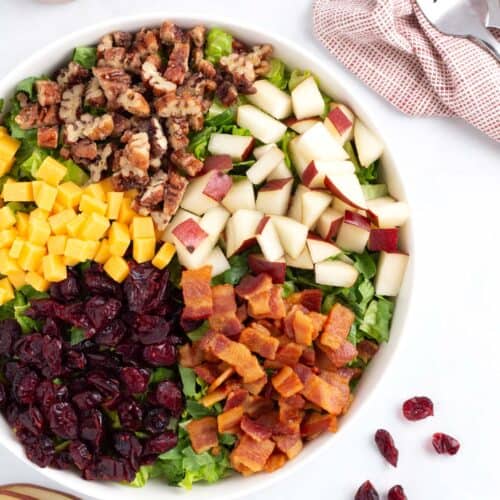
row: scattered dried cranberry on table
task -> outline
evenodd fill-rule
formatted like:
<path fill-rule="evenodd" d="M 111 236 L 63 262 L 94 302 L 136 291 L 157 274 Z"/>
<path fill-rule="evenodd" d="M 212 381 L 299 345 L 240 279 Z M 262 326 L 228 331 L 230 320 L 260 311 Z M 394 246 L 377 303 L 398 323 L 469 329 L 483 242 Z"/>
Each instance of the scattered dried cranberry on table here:
<path fill-rule="evenodd" d="M 414 397 L 404 402 L 402 408 L 403 414 L 405 418 L 411 421 L 421 420 L 430 416 L 434 416 L 434 410 L 432 401 L 427 397 Z"/>
<path fill-rule="evenodd" d="M 397 468 L 398 456 L 398 450 L 395 445 L 394 441 L 391 435 L 388 431 L 382 429 L 378 429 L 375 434 L 375 441 L 378 448 L 383 457 L 392 465 Z"/>
<path fill-rule="evenodd" d="M 387 500 L 407 500 L 407 497 L 402 486 L 400 485 L 394 485 L 388 492 L 387 496 Z"/>
<path fill-rule="evenodd" d="M 460 447 L 460 443 L 456 439 L 449 435 L 440 432 L 433 434 L 432 439 L 432 444 L 437 453 L 444 454 L 455 455 L 458 451 Z"/>
<path fill-rule="evenodd" d="M 378 500 L 379 498 L 378 492 L 376 490 L 373 485 L 370 481 L 365 481 L 358 489 L 354 498 L 356 500 Z"/>

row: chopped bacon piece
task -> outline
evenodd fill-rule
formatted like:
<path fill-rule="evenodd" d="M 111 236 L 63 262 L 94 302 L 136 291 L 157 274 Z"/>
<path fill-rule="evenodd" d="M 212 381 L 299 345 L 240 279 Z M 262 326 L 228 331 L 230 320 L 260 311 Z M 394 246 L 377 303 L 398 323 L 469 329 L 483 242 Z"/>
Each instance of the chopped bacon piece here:
<path fill-rule="evenodd" d="M 217 420 L 215 417 L 208 416 L 197 420 L 191 420 L 185 427 L 190 439 L 193 450 L 197 453 L 201 453 L 210 449 L 218 445 Z"/>
<path fill-rule="evenodd" d="M 339 348 L 348 335 L 355 318 L 354 313 L 348 308 L 337 302 L 332 308 L 329 314 L 320 338 L 320 343 L 329 348 L 334 350 Z"/>
<path fill-rule="evenodd" d="M 303 353 L 304 347 L 293 342 L 291 342 L 279 348 L 276 356 L 276 360 L 286 365 L 292 366 L 296 364 L 299 360 Z"/>
<path fill-rule="evenodd" d="M 210 384 L 214 382 L 218 376 L 218 371 L 217 367 L 213 364 L 208 363 L 204 363 L 194 367 L 194 371 L 198 377 L 208 384 Z"/>
<path fill-rule="evenodd" d="M 273 436 L 273 439 L 276 443 L 277 448 L 284 453 L 290 460 L 299 454 L 303 447 L 302 438 L 301 440 L 300 434 L 291 434 L 289 435 L 285 435 Z"/>
<path fill-rule="evenodd" d="M 259 442 L 254 440 L 249 435 L 244 435 L 240 440 L 231 454 L 231 462 L 234 468 L 237 468 L 240 464 L 254 472 L 258 472 L 264 469 L 265 464 L 275 448 L 275 443 L 268 439 Z"/>
<path fill-rule="evenodd" d="M 349 362 L 354 360 L 357 356 L 357 350 L 348 340 L 344 340 L 338 348 L 334 350 L 320 344 L 319 347 L 326 355 L 336 368 L 342 367 Z"/>
<path fill-rule="evenodd" d="M 213 314 L 210 316 L 209 321 L 210 326 L 213 331 L 221 333 L 229 337 L 235 337 L 240 333 L 243 327 L 236 314 L 237 312 L 234 290 L 233 286 L 229 284 L 225 284 L 223 285 L 218 285 L 212 288 L 213 306 Z"/>
<path fill-rule="evenodd" d="M 196 342 L 191 345 L 186 343 L 178 348 L 178 360 L 180 365 L 184 367 L 193 368 L 202 363 L 203 359 L 203 353 L 199 346 L 199 342 Z"/>
<path fill-rule="evenodd" d="M 210 286 L 211 278 L 211 266 L 206 266 L 196 270 L 185 270 L 182 274 L 181 285 L 185 306 L 182 315 L 184 319 L 193 320 L 199 320 L 208 318 L 213 313 L 213 305 L 212 294 Z"/>
<path fill-rule="evenodd" d="M 340 373 L 338 371 L 334 372 L 325 370 L 322 370 L 319 376 L 329 384 L 334 387 L 338 389 L 345 399 L 346 403 L 343 411 L 345 412 L 350 403 L 351 397 L 349 383 L 349 378 L 344 376 Z"/>
<path fill-rule="evenodd" d="M 264 376 L 259 379 L 253 382 L 251 382 L 243 384 L 243 387 L 250 393 L 254 395 L 257 395 L 261 393 L 267 382 L 267 376 Z"/>
<path fill-rule="evenodd" d="M 314 312 L 310 312 L 308 315 L 312 321 L 314 330 L 313 331 L 313 340 L 316 340 L 320 333 L 323 329 L 326 321 L 326 316 L 320 313 Z"/>
<path fill-rule="evenodd" d="M 252 296 L 272 289 L 272 280 L 270 276 L 263 273 L 256 276 L 247 276 L 243 278 L 239 284 L 235 289 L 236 294 L 240 297 L 249 300 L 253 297 Z"/>
<path fill-rule="evenodd" d="M 272 378 L 272 384 L 275 389 L 282 397 L 287 398 L 292 396 L 300 392 L 304 387 L 300 379 L 294 371 L 288 366 L 284 366 L 277 375 Z"/>
<path fill-rule="evenodd" d="M 283 323 L 283 328 L 284 332 L 289 339 L 294 340 L 295 336 L 293 327 L 293 323 L 295 315 L 297 311 L 308 312 L 303 306 L 296 304 L 298 305 L 292 305 L 285 317 Z"/>
<path fill-rule="evenodd" d="M 313 338 L 314 326 L 312 319 L 302 311 L 298 310 L 294 314 L 292 322 L 292 326 L 296 343 L 301 345 L 310 346 L 312 343 Z"/>
<path fill-rule="evenodd" d="M 217 417 L 217 424 L 219 433 L 235 433 L 239 428 L 240 422 L 243 417 L 244 410 L 242 405 L 239 405 L 232 408 L 221 413 Z"/>
<path fill-rule="evenodd" d="M 219 388 L 212 392 L 202 397 L 199 401 L 202 405 L 206 407 L 210 407 L 226 398 L 231 389 L 229 386 L 225 386 Z"/>
<path fill-rule="evenodd" d="M 249 396 L 246 401 L 244 405 L 246 415 L 247 414 L 253 418 L 257 418 L 273 410 L 274 406 L 274 402 L 268 399 L 261 396 Z"/>
<path fill-rule="evenodd" d="M 307 440 L 311 440 L 317 437 L 321 434 L 329 430 L 333 432 L 336 428 L 336 417 L 332 415 L 328 414 L 322 414 L 315 412 L 313 412 L 305 417 L 301 425 L 301 436 Z"/>
<path fill-rule="evenodd" d="M 240 425 L 242 430 L 254 440 L 259 442 L 270 439 L 272 435 L 272 430 L 268 427 L 263 424 L 256 421 L 252 419 L 245 415 L 241 420 Z"/>
<path fill-rule="evenodd" d="M 279 469 L 284 466 L 287 461 L 286 455 L 280 452 L 274 452 L 269 458 L 264 467 L 264 470 L 269 473 L 273 472 Z"/>
<path fill-rule="evenodd" d="M 243 379 L 245 383 L 253 382 L 265 376 L 265 374 L 257 359 L 246 346 L 233 341 L 220 334 L 215 334 L 210 339 L 208 346 L 209 351 L 223 361 L 234 367 L 236 371 Z"/>
<path fill-rule="evenodd" d="M 208 391 L 209 393 L 214 391 L 219 387 L 228 379 L 232 376 L 234 372 L 233 368 L 230 367 L 226 369 L 209 385 Z"/>
<path fill-rule="evenodd" d="M 281 286 L 274 286 L 269 290 L 254 294 L 248 298 L 248 307 L 249 315 L 257 319 L 280 319 L 284 317 L 286 313 L 285 303 L 284 302 L 281 295 Z"/>
<path fill-rule="evenodd" d="M 237 308 L 236 315 L 237 317 L 240 321 L 242 324 L 248 317 L 248 313 L 247 309 L 246 304 L 242 304 Z"/>
<path fill-rule="evenodd" d="M 323 292 L 318 289 L 307 289 L 300 292 L 295 293 L 289 296 L 286 300 L 287 304 L 294 305 L 301 305 L 310 311 L 319 312 L 321 311 L 322 300 L 323 296 Z"/>
<path fill-rule="evenodd" d="M 367 340 L 363 340 L 357 344 L 356 348 L 358 352 L 358 356 L 366 363 L 372 359 L 378 351 L 379 345 L 372 341 Z"/>
<path fill-rule="evenodd" d="M 271 336 L 269 330 L 263 326 L 257 323 L 253 323 L 250 327 L 245 328 L 241 333 L 239 340 L 242 344 L 246 345 L 252 352 L 256 353 L 265 358 L 273 360 L 275 359 L 276 353 L 279 346 L 279 340 Z"/>
<path fill-rule="evenodd" d="M 308 366 L 315 366 L 316 362 L 316 352 L 314 348 L 315 347 L 308 347 L 306 348 L 305 348 L 301 357 L 300 360 L 302 363 Z"/>
<path fill-rule="evenodd" d="M 299 433 L 301 423 L 304 415 L 305 401 L 304 402 L 304 407 L 299 407 L 297 401 L 293 400 L 289 403 L 289 399 L 279 399 L 279 425 L 275 426 L 274 430 L 274 434 L 278 435 L 281 434 L 294 434 Z"/>
<path fill-rule="evenodd" d="M 303 409 L 305 405 L 305 399 L 299 394 L 295 394 L 295 395 L 282 400 L 284 403 L 293 408 L 299 409 Z"/>
<path fill-rule="evenodd" d="M 223 409 L 225 412 L 237 406 L 244 405 L 249 395 L 248 391 L 244 389 L 240 388 L 236 388 L 228 394 L 228 396 Z"/>

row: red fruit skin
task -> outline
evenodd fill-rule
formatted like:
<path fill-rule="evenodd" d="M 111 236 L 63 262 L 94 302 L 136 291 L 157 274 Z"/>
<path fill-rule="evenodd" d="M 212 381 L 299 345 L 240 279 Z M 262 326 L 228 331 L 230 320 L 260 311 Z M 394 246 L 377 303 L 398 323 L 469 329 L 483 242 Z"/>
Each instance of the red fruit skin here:
<path fill-rule="evenodd" d="M 232 179 L 230 176 L 219 170 L 214 171 L 209 180 L 202 193 L 209 197 L 218 202 L 220 202 L 226 195 L 232 186 Z"/>
<path fill-rule="evenodd" d="M 402 408 L 403 414 L 407 420 L 414 421 L 421 420 L 430 416 L 434 416 L 433 402 L 427 397 L 414 397 L 404 402 Z"/>
<path fill-rule="evenodd" d="M 208 235 L 199 225 L 199 224 L 192 219 L 188 219 L 174 228 L 172 232 L 187 249 L 191 254 L 198 246 Z"/>
<path fill-rule="evenodd" d="M 455 455 L 458 451 L 460 447 L 460 443 L 456 439 L 451 436 L 444 433 L 434 433 L 432 439 L 432 443 L 435 450 L 438 454 L 444 454 Z"/>
<path fill-rule="evenodd" d="M 407 500 L 407 497 L 401 485 L 395 485 L 388 491 L 387 500 Z"/>
<path fill-rule="evenodd" d="M 379 500 L 379 496 L 372 483 L 368 480 L 363 483 L 359 488 L 355 495 L 354 500 Z"/>
<path fill-rule="evenodd" d="M 332 123 L 340 134 L 344 132 L 349 129 L 352 125 L 351 120 L 345 115 L 340 107 L 336 107 L 328 114 L 328 118 Z"/>
<path fill-rule="evenodd" d="M 375 442 L 379 450 L 382 455 L 392 466 L 397 467 L 398 457 L 398 450 L 396 447 L 393 439 L 389 432 L 383 429 L 378 429 L 375 434 Z"/>

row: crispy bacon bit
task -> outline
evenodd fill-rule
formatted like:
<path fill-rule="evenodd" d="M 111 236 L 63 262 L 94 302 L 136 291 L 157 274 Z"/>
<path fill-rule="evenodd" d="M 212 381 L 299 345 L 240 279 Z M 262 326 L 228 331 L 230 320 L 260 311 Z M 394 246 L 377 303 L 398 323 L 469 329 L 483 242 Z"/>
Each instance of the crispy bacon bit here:
<path fill-rule="evenodd" d="M 208 318 L 213 312 L 213 300 L 210 286 L 211 278 L 211 266 L 206 266 L 196 270 L 185 270 L 182 274 L 181 285 L 185 305 L 182 316 L 185 320 L 202 320 Z"/>
<path fill-rule="evenodd" d="M 37 129 L 37 143 L 40 147 L 54 149 L 58 147 L 59 127 L 57 126 L 52 126 L 50 127 L 41 127 Z"/>
<path fill-rule="evenodd" d="M 280 395 L 285 398 L 288 398 L 300 392 L 304 387 L 300 379 L 294 371 L 288 366 L 284 366 L 277 375 L 272 378 L 272 382 L 273 386 Z"/>
<path fill-rule="evenodd" d="M 124 69 L 108 67 L 101 67 L 95 68 L 94 66 L 93 71 L 94 76 L 98 79 L 99 84 L 103 91 L 108 101 L 108 104 L 113 104 L 118 98 L 122 94 L 131 86 L 131 79 L 130 75 L 126 73 Z"/>
<path fill-rule="evenodd" d="M 323 329 L 326 321 L 326 316 L 320 313 L 314 312 L 310 312 L 308 315 L 311 320 L 312 320 L 313 326 L 313 340 L 316 340 L 320 333 Z"/>
<path fill-rule="evenodd" d="M 244 413 L 244 409 L 242 405 L 238 405 L 227 410 L 217 416 L 217 420 L 218 430 L 219 433 L 236 433 L 239 429 L 239 425 Z"/>
<path fill-rule="evenodd" d="M 252 419 L 245 415 L 241 420 L 240 426 L 243 431 L 249 436 L 256 441 L 259 442 L 270 439 L 272 435 L 272 430 L 268 427 Z"/>
<path fill-rule="evenodd" d="M 336 368 L 339 368 L 344 366 L 349 362 L 354 360 L 357 356 L 357 350 L 348 340 L 344 340 L 340 346 L 336 349 L 331 349 L 325 346 L 320 344 L 319 347 L 326 355 Z"/>
<path fill-rule="evenodd" d="M 66 89 L 63 93 L 61 103 L 59 109 L 59 117 L 64 123 L 68 124 L 76 122 L 81 110 L 82 98 L 84 91 L 84 84 L 77 84 Z"/>
<path fill-rule="evenodd" d="M 42 106 L 47 106 L 60 103 L 61 101 L 61 91 L 59 85 L 55 82 L 47 80 L 37 80 L 35 83 L 37 93 L 37 97 L 38 103 Z"/>
<path fill-rule="evenodd" d="M 287 304 L 294 305 L 301 305 L 310 311 L 320 312 L 322 303 L 323 294 L 321 290 L 317 289 L 307 289 L 300 292 L 295 293 L 289 296 L 286 300 Z"/>
<path fill-rule="evenodd" d="M 310 366 L 315 366 L 316 362 L 316 352 L 314 348 L 315 347 L 310 346 L 305 348 L 301 357 L 300 360 L 303 364 Z"/>
<path fill-rule="evenodd" d="M 127 89 L 124 93 L 120 95 L 117 101 L 126 111 L 136 116 L 145 117 L 150 115 L 151 110 L 148 102 L 141 93 L 136 91 L 132 89 Z"/>
<path fill-rule="evenodd" d="M 218 375 L 218 370 L 216 366 L 212 364 L 206 363 L 194 367 L 195 372 L 198 377 L 208 384 L 210 384 L 215 381 Z M 203 357 L 203 352 L 202 355 Z"/>
<path fill-rule="evenodd" d="M 333 432 L 336 430 L 336 417 L 332 415 L 313 412 L 305 417 L 301 425 L 301 436 L 307 440 L 311 440 L 314 439 L 323 433 L 329 430 Z"/>
<path fill-rule="evenodd" d="M 303 444 L 299 433 L 295 434 L 273 436 L 273 439 L 276 443 L 277 448 L 285 454 L 289 460 L 293 459 L 299 454 L 303 447 Z"/>
<path fill-rule="evenodd" d="M 210 385 L 208 389 L 208 392 L 212 392 L 214 391 L 230 378 L 233 374 L 234 373 L 234 369 L 230 367 L 224 370 Z"/>
<path fill-rule="evenodd" d="M 250 327 L 245 328 L 241 333 L 239 341 L 248 347 L 252 352 L 256 353 L 265 358 L 273 360 L 275 359 L 276 353 L 279 346 L 279 340 L 271 336 L 269 330 L 263 326 L 257 323 L 253 323 Z"/>
<path fill-rule="evenodd" d="M 301 345 L 309 346 L 312 344 L 314 329 L 314 325 L 312 320 L 310 317 L 300 310 L 296 310 L 293 316 L 292 324 L 295 340 L 295 342 Z"/>
<path fill-rule="evenodd" d="M 275 451 L 269 458 L 264 467 L 264 470 L 269 473 L 271 473 L 279 469 L 284 466 L 287 461 L 286 455 L 278 451 L 278 452 Z"/>
<path fill-rule="evenodd" d="M 203 353 L 199 346 L 199 342 L 194 342 L 192 345 L 188 343 L 178 347 L 178 356 L 179 364 L 184 367 L 193 368 L 201 364 L 203 360 Z"/>
<path fill-rule="evenodd" d="M 367 340 L 363 340 L 357 344 L 356 348 L 358 352 L 358 357 L 362 359 L 367 364 L 375 355 L 378 351 L 379 347 L 377 343 Z"/>
<path fill-rule="evenodd" d="M 210 316 L 209 321 L 210 326 L 213 331 L 221 333 L 229 337 L 235 337 L 242 331 L 242 325 L 236 315 L 237 306 L 236 305 L 234 290 L 233 286 L 229 284 L 225 284 L 223 285 L 218 285 L 212 288 L 213 306 L 213 314 Z"/>
<path fill-rule="evenodd" d="M 249 394 L 247 390 L 243 389 L 236 389 L 229 393 L 224 407 L 224 411 L 227 411 L 237 406 L 244 405 L 247 399 Z"/>
<path fill-rule="evenodd" d="M 208 416 L 197 420 L 191 420 L 185 427 L 190 439 L 193 450 L 197 453 L 203 453 L 218 445 L 217 424 L 217 418 Z"/>
<path fill-rule="evenodd" d="M 174 46 L 170 54 L 166 70 L 164 75 L 166 79 L 179 85 L 183 83 L 188 69 L 190 49 L 190 44 L 185 42 L 175 42 Z"/>
<path fill-rule="evenodd" d="M 202 170 L 203 166 L 203 162 L 199 160 L 191 153 L 184 151 L 175 151 L 169 156 L 173 164 L 186 172 L 189 176 L 194 177 Z"/>
<path fill-rule="evenodd" d="M 219 402 L 224 400 L 227 396 L 230 391 L 230 387 L 224 386 L 216 390 L 211 393 L 207 394 L 198 401 L 206 407 L 210 407 Z"/>
<path fill-rule="evenodd" d="M 293 366 L 298 362 L 304 351 L 304 347 L 293 342 L 289 342 L 278 349 L 276 356 L 276 360 L 285 365 Z"/>
<path fill-rule="evenodd" d="M 188 184 L 188 180 L 179 174 L 175 170 L 171 170 L 169 176 L 168 183 L 165 190 L 163 212 L 168 221 L 175 213 L 179 207 Z"/>
<path fill-rule="evenodd" d="M 275 443 L 268 439 L 259 442 L 252 439 L 249 435 L 244 435 L 238 443 L 231 454 L 231 463 L 236 470 L 239 470 L 240 466 L 247 468 L 252 472 L 258 472 L 264 469 L 264 467 L 268 459 L 271 455 L 275 447 Z"/>
<path fill-rule="evenodd" d="M 260 394 L 266 385 L 268 380 L 267 376 L 263 376 L 255 381 L 246 383 L 243 384 L 243 386 L 250 394 L 255 395 L 255 396 Z"/>
<path fill-rule="evenodd" d="M 238 296 L 247 300 L 250 300 L 252 296 L 264 292 L 272 290 L 272 280 L 270 276 L 263 273 L 256 276 L 251 276 L 249 275 L 244 277 L 239 284 L 235 289 L 235 291 Z"/>
<path fill-rule="evenodd" d="M 321 344 L 329 348 L 334 350 L 339 348 L 348 335 L 355 318 L 354 314 L 351 310 L 339 303 L 335 303 L 330 311 L 322 333 L 320 339 Z"/>

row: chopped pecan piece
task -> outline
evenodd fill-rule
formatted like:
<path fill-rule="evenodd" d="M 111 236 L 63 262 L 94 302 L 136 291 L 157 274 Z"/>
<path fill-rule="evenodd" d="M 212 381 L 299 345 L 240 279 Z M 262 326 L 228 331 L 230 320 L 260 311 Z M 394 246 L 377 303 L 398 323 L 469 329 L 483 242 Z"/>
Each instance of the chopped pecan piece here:
<path fill-rule="evenodd" d="M 177 151 L 174 151 L 170 156 L 172 163 L 186 172 L 190 177 L 196 176 L 203 168 L 203 162 L 199 160 L 191 153 L 181 150 Z"/>
<path fill-rule="evenodd" d="M 110 136 L 113 131 L 114 125 L 112 114 L 105 114 L 99 117 L 95 117 L 89 114 L 83 114 L 77 122 L 65 125 L 65 143 L 76 143 L 81 138 L 86 137 L 94 141 L 101 141 Z"/>
<path fill-rule="evenodd" d="M 95 183 L 100 181 L 104 172 L 108 169 L 108 161 L 113 151 L 112 145 L 108 143 L 103 147 L 98 148 L 97 153 L 96 160 L 87 166 L 90 173 L 90 180 Z"/>
<path fill-rule="evenodd" d="M 126 49 L 123 47 L 111 47 L 103 50 L 101 55 L 98 61 L 98 66 L 101 67 L 119 68 L 123 68 L 126 54 Z"/>
<path fill-rule="evenodd" d="M 188 34 L 193 43 L 195 47 L 200 48 L 204 45 L 206 37 L 206 27 L 202 25 L 197 25 L 188 31 Z"/>
<path fill-rule="evenodd" d="M 144 58 L 150 54 L 156 54 L 159 50 L 160 46 L 159 43 L 157 30 L 149 30 L 143 29 L 137 33 L 134 41 L 133 48 Z"/>
<path fill-rule="evenodd" d="M 82 98 L 84 91 L 84 84 L 77 84 L 66 89 L 62 95 L 62 100 L 59 109 L 59 117 L 61 121 L 68 124 L 76 122 L 81 110 Z"/>
<path fill-rule="evenodd" d="M 60 70 L 57 77 L 57 82 L 62 89 L 64 89 L 69 86 L 81 83 L 88 79 L 90 75 L 88 70 L 84 68 L 79 64 L 73 61 L 70 61 L 67 67 Z"/>
<path fill-rule="evenodd" d="M 40 109 L 39 105 L 35 103 L 31 103 L 21 108 L 20 112 L 19 112 L 15 118 L 15 122 L 20 128 L 24 130 L 31 129 L 37 126 L 39 118 Z"/>
<path fill-rule="evenodd" d="M 101 87 L 106 97 L 110 104 L 113 104 L 118 98 L 122 94 L 131 86 L 131 77 L 122 69 L 107 67 L 100 67 L 98 68 L 93 68 L 94 75 L 98 80 Z"/>
<path fill-rule="evenodd" d="M 120 166 L 123 171 L 130 168 L 142 171 L 142 176 L 147 176 L 147 171 L 149 166 L 150 156 L 150 145 L 148 136 L 146 132 L 141 132 L 132 135 L 124 148 L 123 154 L 120 160 Z"/>
<path fill-rule="evenodd" d="M 164 192 L 168 177 L 166 173 L 162 171 L 158 171 L 150 180 L 143 193 L 134 203 L 134 209 L 142 214 L 148 214 L 164 200 Z"/>
<path fill-rule="evenodd" d="M 188 180 L 173 170 L 169 174 L 167 186 L 166 184 L 163 212 L 169 220 L 175 213 L 178 210 L 188 184 Z"/>
<path fill-rule="evenodd" d="M 40 147 L 54 149 L 58 147 L 59 127 L 57 126 L 53 126 L 49 127 L 42 127 L 38 128 L 37 133 L 37 143 Z"/>
<path fill-rule="evenodd" d="M 59 85 L 55 82 L 47 80 L 37 80 L 35 83 L 37 94 L 38 103 L 42 106 L 47 106 L 57 104 L 61 101 L 61 91 Z"/>
<path fill-rule="evenodd" d="M 168 44 L 173 44 L 173 43 L 185 41 L 186 35 L 180 27 L 173 23 L 169 21 L 164 21 L 160 28 L 160 37 L 162 42 Z"/>
<path fill-rule="evenodd" d="M 114 124 L 114 128 L 111 136 L 116 138 L 117 137 L 121 137 L 125 131 L 131 127 L 131 120 L 120 113 L 114 112 L 112 115 Z"/>
<path fill-rule="evenodd" d="M 87 106 L 95 107 L 97 108 L 105 106 L 106 101 L 103 90 L 102 90 L 96 77 L 93 77 L 89 82 L 85 91 L 84 104 Z"/>
<path fill-rule="evenodd" d="M 81 139 L 70 146 L 71 156 L 77 163 L 81 163 L 86 164 L 90 161 L 94 160 L 97 156 L 97 146 L 95 142 L 88 139 Z"/>
<path fill-rule="evenodd" d="M 152 89 L 154 94 L 158 96 L 164 94 L 171 92 L 175 92 L 177 85 L 165 79 L 159 72 L 156 66 L 152 62 L 148 60 L 142 66 L 142 81 L 146 84 Z"/>
<path fill-rule="evenodd" d="M 177 151 L 178 150 L 184 149 L 188 146 L 189 142 L 189 123 L 187 119 L 181 118 L 168 118 L 166 124 L 167 124 L 168 138 L 169 143 L 173 150 Z"/>
<path fill-rule="evenodd" d="M 151 212 L 151 216 L 157 229 L 162 232 L 167 227 L 169 222 L 170 222 L 170 218 L 161 211 L 157 210 Z"/>
<path fill-rule="evenodd" d="M 58 111 L 58 105 L 49 105 L 51 106 L 41 107 L 40 109 L 38 122 L 37 126 L 51 126 L 59 124 Z"/>
<path fill-rule="evenodd" d="M 124 64 L 124 68 L 128 71 L 136 74 L 140 74 L 141 70 L 141 66 L 143 62 L 140 52 L 134 48 L 128 51 L 125 57 Z"/>
<path fill-rule="evenodd" d="M 129 89 L 121 95 L 118 99 L 118 103 L 122 106 L 123 109 L 134 115 L 144 117 L 149 115 L 151 110 L 148 102 L 145 98 L 140 92 L 130 89 Z"/>
<path fill-rule="evenodd" d="M 151 155 L 150 166 L 155 169 L 160 168 L 162 159 L 166 152 L 167 151 L 168 143 L 162 126 L 158 119 L 155 117 L 150 120 L 149 138 L 151 147 Z"/>
<path fill-rule="evenodd" d="M 185 92 L 179 96 L 171 93 L 163 95 L 155 100 L 154 103 L 158 116 L 166 118 L 175 117 L 179 118 L 186 117 L 192 115 L 197 115 L 202 112 L 202 106 L 199 98 L 194 97 L 187 92 Z"/>
<path fill-rule="evenodd" d="M 166 70 L 164 74 L 166 79 L 177 84 L 182 84 L 184 81 L 189 68 L 189 64 L 190 44 L 185 42 L 176 42 L 170 54 Z"/>
<path fill-rule="evenodd" d="M 238 96 L 238 91 L 235 85 L 229 81 L 225 80 L 220 83 L 217 88 L 216 93 L 221 102 L 226 106 L 230 106 L 234 104 L 237 100 Z"/>
<path fill-rule="evenodd" d="M 97 53 L 98 57 L 102 57 L 101 56 L 104 52 L 106 50 L 113 47 L 113 39 L 112 34 L 105 34 L 100 40 L 97 46 Z"/>
<path fill-rule="evenodd" d="M 120 31 L 116 31 L 112 33 L 112 35 L 113 41 L 115 46 L 120 47 L 128 48 L 131 46 L 133 38 L 132 34 L 128 32 Z"/>

